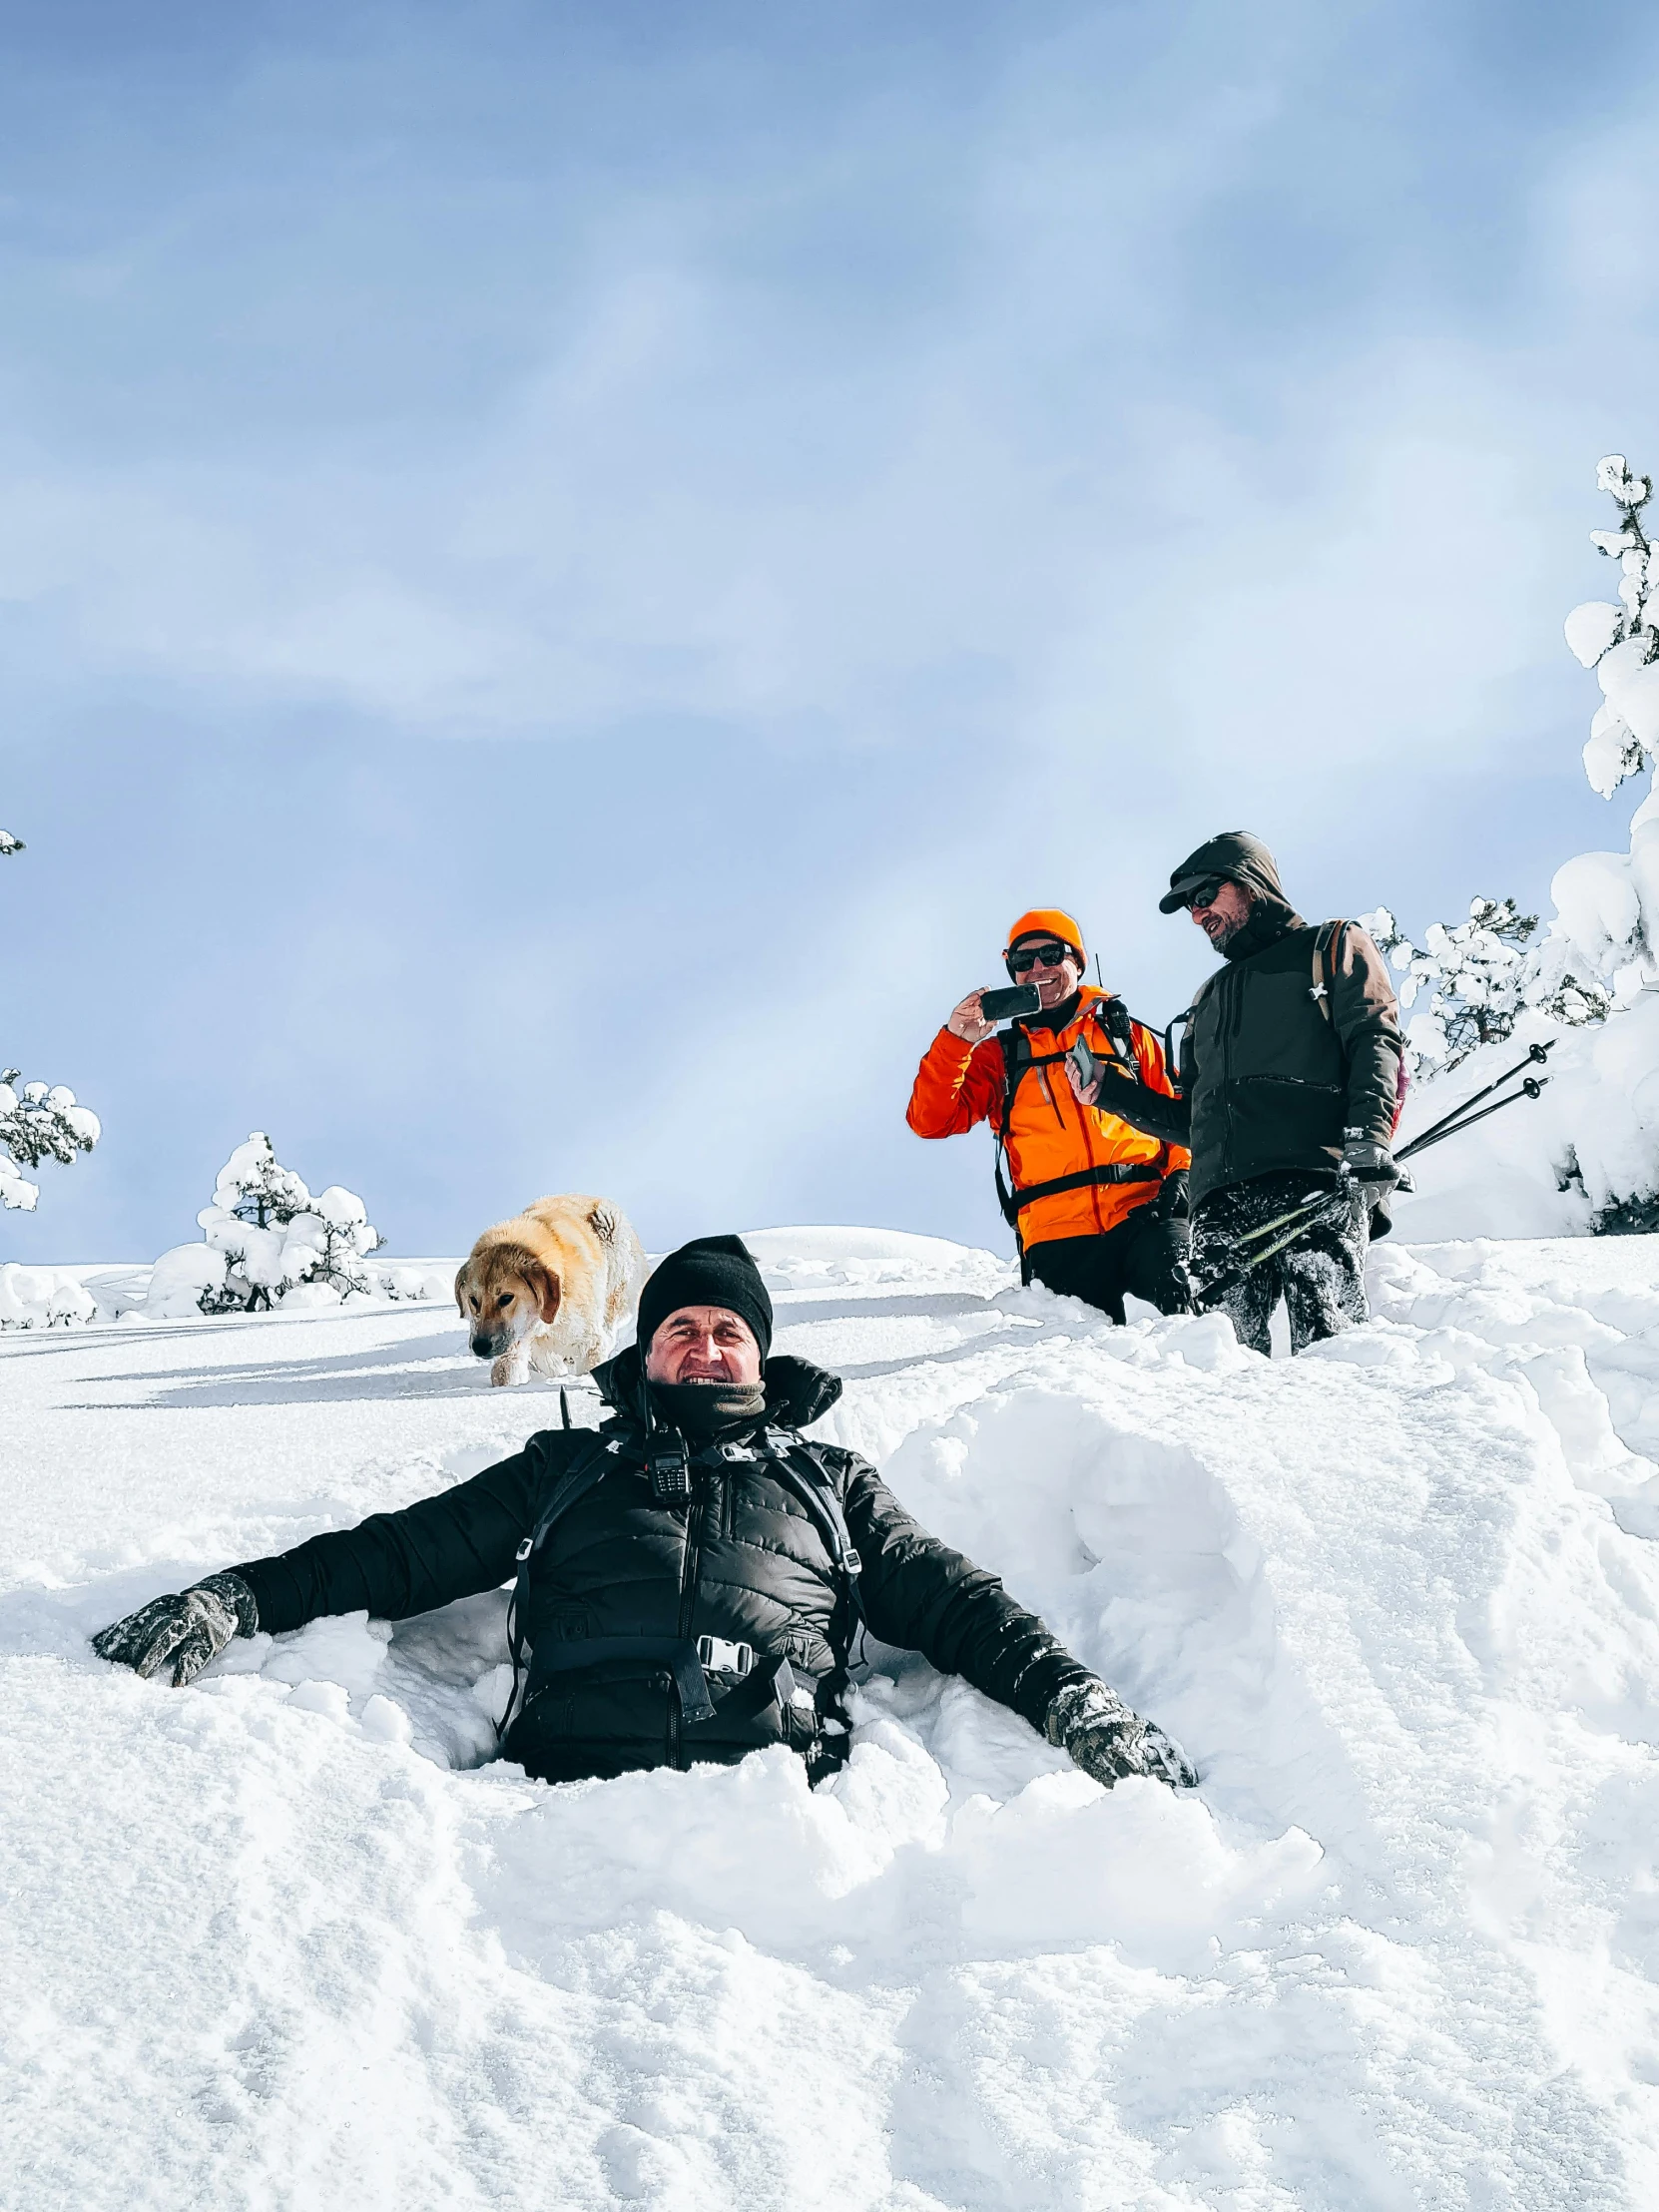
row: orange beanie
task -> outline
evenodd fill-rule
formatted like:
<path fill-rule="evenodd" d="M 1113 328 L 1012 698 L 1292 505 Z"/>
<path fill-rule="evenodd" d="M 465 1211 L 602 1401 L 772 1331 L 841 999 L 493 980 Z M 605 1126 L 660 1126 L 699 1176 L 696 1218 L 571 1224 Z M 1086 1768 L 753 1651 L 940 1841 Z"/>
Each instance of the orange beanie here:
<path fill-rule="evenodd" d="M 1046 934 L 1054 936 L 1073 948 L 1081 959 L 1084 953 L 1084 943 L 1082 933 L 1074 917 L 1060 909 L 1032 909 L 1019 916 L 1011 927 L 1007 938 L 1007 948 L 1011 950 L 1023 937 L 1035 934 Z"/>

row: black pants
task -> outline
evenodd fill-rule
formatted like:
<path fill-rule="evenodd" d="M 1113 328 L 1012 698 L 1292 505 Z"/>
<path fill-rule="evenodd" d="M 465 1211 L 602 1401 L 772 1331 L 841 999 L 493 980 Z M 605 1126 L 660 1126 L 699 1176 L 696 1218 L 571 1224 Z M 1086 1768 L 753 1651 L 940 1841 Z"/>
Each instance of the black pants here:
<path fill-rule="evenodd" d="M 1029 1247 L 1024 1256 L 1024 1275 L 1060 1295 L 1075 1297 L 1099 1309 L 1120 1326 L 1125 1322 L 1124 1294 L 1131 1293 L 1167 1315 L 1191 1311 L 1191 1291 L 1186 1269 L 1188 1232 L 1186 1220 L 1156 1218 L 1154 1202 L 1137 1208 L 1124 1223 L 1103 1234 L 1045 1241 Z"/>
<path fill-rule="evenodd" d="M 1363 1274 L 1370 1233 L 1366 1205 L 1358 1198 L 1336 1209 L 1284 1251 L 1247 1272 L 1227 1291 L 1206 1301 L 1207 1308 L 1230 1316 L 1240 1344 L 1270 1356 L 1270 1316 L 1282 1296 L 1287 1307 L 1293 1354 L 1369 1317 Z M 1281 1171 L 1213 1191 L 1201 1200 L 1193 1220 L 1193 1272 L 1201 1284 L 1231 1268 L 1237 1237 L 1285 1213 L 1332 1181 L 1315 1174 Z"/>

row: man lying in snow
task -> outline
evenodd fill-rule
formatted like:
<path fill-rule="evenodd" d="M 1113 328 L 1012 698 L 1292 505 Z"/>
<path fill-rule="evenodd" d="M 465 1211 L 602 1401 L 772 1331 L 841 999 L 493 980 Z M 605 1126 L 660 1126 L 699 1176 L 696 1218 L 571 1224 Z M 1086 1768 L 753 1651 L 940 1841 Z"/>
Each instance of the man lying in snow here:
<path fill-rule="evenodd" d="M 816 1780 L 845 1760 L 847 1659 L 860 1619 L 884 1642 L 914 1649 L 1021 1715 L 1103 1785 L 1137 1774 L 1188 1788 L 1198 1779 L 1179 1748 L 1082 1666 L 988 1574 L 920 1529 L 857 1453 L 804 1441 L 799 1431 L 839 1397 L 840 1381 L 797 1358 L 769 1358 L 774 1311 L 757 1267 L 737 1237 L 699 1239 L 665 1260 L 648 1281 L 639 1308 L 639 1343 L 595 1372 L 614 1413 L 600 1429 L 543 1430 L 513 1456 L 433 1498 L 209 1577 L 178 1596 L 161 1597 L 93 1639 L 99 1655 L 183 1686 L 238 1635 L 293 1630 L 317 1616 L 361 1610 L 396 1620 L 499 1585 L 519 1566 L 512 1637 L 528 1671 L 504 1736 L 505 1754 L 549 1782 L 738 1759 L 779 1742 L 801 1753 Z"/>

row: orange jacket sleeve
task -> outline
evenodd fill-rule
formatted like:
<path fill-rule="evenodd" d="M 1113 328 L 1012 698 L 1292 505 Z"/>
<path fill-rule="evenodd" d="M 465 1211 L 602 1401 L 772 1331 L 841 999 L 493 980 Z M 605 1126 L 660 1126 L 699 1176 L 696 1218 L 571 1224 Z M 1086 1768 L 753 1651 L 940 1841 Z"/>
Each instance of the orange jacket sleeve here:
<path fill-rule="evenodd" d="M 1005 1071 L 1000 1043 L 992 1037 L 973 1047 L 946 1028 L 940 1030 L 919 1064 L 906 1114 L 907 1125 L 922 1138 L 940 1138 L 966 1132 L 983 1119 L 1000 1126 Z"/>
<path fill-rule="evenodd" d="M 1161 1042 L 1153 1032 L 1137 1021 L 1133 1026 L 1135 1053 L 1142 1079 L 1147 1086 L 1167 1096 L 1175 1096 L 1175 1088 L 1168 1071 Z M 1173 1144 L 1169 1148 L 1168 1172 L 1189 1169 L 1191 1164 L 1191 1153 L 1187 1148 Z"/>

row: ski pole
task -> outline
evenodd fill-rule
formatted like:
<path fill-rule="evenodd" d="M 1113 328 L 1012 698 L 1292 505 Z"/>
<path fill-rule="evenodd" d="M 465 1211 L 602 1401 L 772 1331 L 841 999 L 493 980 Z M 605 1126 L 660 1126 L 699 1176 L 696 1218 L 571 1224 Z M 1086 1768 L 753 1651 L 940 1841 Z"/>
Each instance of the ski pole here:
<path fill-rule="evenodd" d="M 1483 1108 L 1478 1112 L 1456 1119 L 1447 1117 L 1413 1140 L 1393 1156 L 1397 1164 L 1401 1164 L 1428 1146 L 1460 1133 L 1492 1114 L 1524 1099 L 1537 1099 L 1550 1078 L 1525 1078 L 1518 1091 Z"/>
<path fill-rule="evenodd" d="M 1194 1289 L 1195 1302 L 1201 1305 L 1218 1294 L 1230 1289 L 1254 1268 L 1295 1244 L 1327 1214 L 1333 1215 L 1353 1202 L 1354 1191 L 1351 1187 L 1321 1194 L 1310 1206 L 1300 1210 L 1302 1216 L 1274 1242 L 1251 1254 Z"/>
<path fill-rule="evenodd" d="M 1444 1130 L 1450 1134 L 1449 1125 L 1458 1120 L 1470 1108 L 1534 1064 L 1543 1064 L 1557 1039 L 1531 1045 L 1525 1059 L 1451 1109 L 1412 1140 L 1406 1151 L 1415 1150 Z M 1537 1091 L 1534 1087 L 1525 1094 L 1535 1096 Z"/>
<path fill-rule="evenodd" d="M 1323 1189 L 1311 1194 L 1289 1211 L 1260 1224 L 1254 1229 L 1240 1233 L 1234 1240 L 1235 1251 L 1294 1223 L 1299 1225 L 1312 1217 L 1330 1203 L 1330 1190 Z"/>

